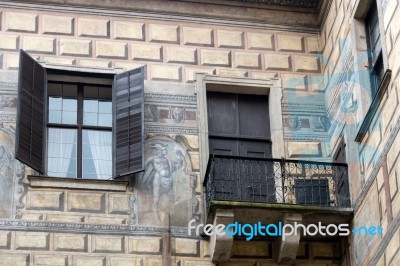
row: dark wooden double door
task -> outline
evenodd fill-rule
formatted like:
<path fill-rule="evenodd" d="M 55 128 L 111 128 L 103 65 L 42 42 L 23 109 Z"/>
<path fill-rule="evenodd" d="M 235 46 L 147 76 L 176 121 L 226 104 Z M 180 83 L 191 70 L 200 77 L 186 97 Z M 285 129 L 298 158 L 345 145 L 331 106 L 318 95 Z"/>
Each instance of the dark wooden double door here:
<path fill-rule="evenodd" d="M 231 164 L 226 170 L 230 174 L 222 175 L 216 178 L 225 179 L 220 185 L 231 186 L 236 183 L 231 190 L 224 187 L 216 188 L 217 192 L 230 193 L 232 197 L 238 197 L 244 201 L 275 202 L 275 186 L 273 174 L 273 167 L 271 162 L 263 161 L 258 161 L 246 158 L 272 158 L 271 144 L 271 138 L 269 116 L 268 97 L 264 95 L 254 95 L 216 92 L 207 92 L 208 125 L 209 137 L 209 146 L 210 154 L 242 157 L 236 161 L 241 165 L 234 168 Z"/>

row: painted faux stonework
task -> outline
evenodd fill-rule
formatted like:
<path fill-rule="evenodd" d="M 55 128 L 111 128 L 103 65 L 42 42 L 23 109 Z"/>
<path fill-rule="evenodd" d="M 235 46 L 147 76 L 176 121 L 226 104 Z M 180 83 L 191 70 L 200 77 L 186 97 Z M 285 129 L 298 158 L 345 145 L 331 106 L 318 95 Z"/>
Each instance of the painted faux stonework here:
<path fill-rule="evenodd" d="M 146 140 L 145 147 L 145 171 L 136 182 L 137 212 L 137 224 L 162 226 L 186 226 L 188 220 L 192 219 L 194 210 L 193 207 L 198 201 L 194 198 L 197 179 L 197 175 L 192 172 L 192 159 L 189 152 L 193 150 L 184 136 L 176 135 L 173 139 L 169 136 L 160 135 L 150 137 Z"/>
<path fill-rule="evenodd" d="M 180 105 L 180 106 L 172 104 L 168 105 L 162 104 L 145 104 L 145 122 L 157 122 L 169 124 L 196 125 L 196 111 L 194 106 L 188 104 L 186 105 Z"/>

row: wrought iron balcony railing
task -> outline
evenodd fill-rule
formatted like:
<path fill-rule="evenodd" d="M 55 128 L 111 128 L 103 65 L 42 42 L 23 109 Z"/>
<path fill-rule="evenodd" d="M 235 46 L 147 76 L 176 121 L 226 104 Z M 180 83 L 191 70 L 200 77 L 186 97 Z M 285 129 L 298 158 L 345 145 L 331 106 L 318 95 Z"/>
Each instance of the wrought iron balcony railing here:
<path fill-rule="evenodd" d="M 208 164 L 204 183 L 206 196 L 207 211 L 209 211 L 210 206 L 213 201 L 231 201 L 292 204 L 311 205 L 325 207 L 334 207 L 345 208 L 350 207 L 350 198 L 348 178 L 348 169 L 347 164 L 331 163 L 278 159 L 253 158 L 239 157 L 215 155 L 211 155 Z"/>

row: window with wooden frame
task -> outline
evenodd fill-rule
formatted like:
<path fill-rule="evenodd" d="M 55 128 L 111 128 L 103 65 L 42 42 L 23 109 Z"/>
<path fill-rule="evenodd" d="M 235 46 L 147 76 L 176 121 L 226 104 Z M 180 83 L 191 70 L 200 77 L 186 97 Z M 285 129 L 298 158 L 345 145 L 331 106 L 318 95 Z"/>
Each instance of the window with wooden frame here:
<path fill-rule="evenodd" d="M 47 175 L 58 177 L 73 177 L 95 179 L 111 179 L 112 173 L 112 87 L 104 85 L 91 84 L 67 82 L 61 82 L 49 81 L 47 90 L 48 94 L 47 141 Z"/>
<path fill-rule="evenodd" d="M 384 74 L 384 68 L 382 51 L 381 36 L 380 31 L 378 14 L 376 1 L 372 1 L 367 14 L 364 21 L 365 22 L 367 42 L 368 52 L 368 62 L 371 73 L 370 77 L 371 81 L 371 96 L 374 97 L 378 91 L 379 85 L 383 78 Z"/>
<path fill-rule="evenodd" d="M 43 67 L 25 52 L 21 49 L 20 58 L 16 138 L 16 158 L 41 174 L 49 176 L 58 177 L 97 179 L 111 179 L 142 171 L 144 167 L 143 139 L 144 121 L 143 117 L 144 73 L 144 67 L 117 74 L 113 73 L 93 73 L 75 71 L 57 70 Z M 95 83 L 96 79 L 109 80 L 109 84 Z M 63 77 L 58 80 L 50 76 Z"/>
<path fill-rule="evenodd" d="M 360 81 L 366 88 L 370 87 L 370 92 L 371 102 L 367 101 L 361 101 L 358 109 L 357 118 L 360 122 L 358 125 L 358 130 L 355 141 L 360 143 L 370 130 L 371 124 L 374 118 L 378 113 L 379 106 L 384 99 L 391 80 L 392 72 L 388 67 L 388 56 L 385 43 L 383 24 L 383 16 L 380 4 L 380 1 L 372 0 L 359 1 L 354 10 L 354 20 L 352 25 L 356 50 L 355 51 L 358 56 L 357 63 L 355 67 L 360 76 Z M 363 71 L 360 66 L 369 68 L 369 83 L 367 77 L 361 76 Z M 364 56 L 367 49 L 367 57 Z"/>

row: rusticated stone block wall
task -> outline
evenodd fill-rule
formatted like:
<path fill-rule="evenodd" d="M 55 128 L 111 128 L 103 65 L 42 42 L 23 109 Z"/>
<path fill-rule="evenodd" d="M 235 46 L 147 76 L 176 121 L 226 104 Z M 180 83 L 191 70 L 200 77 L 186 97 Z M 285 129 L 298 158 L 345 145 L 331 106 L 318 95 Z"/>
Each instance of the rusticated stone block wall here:
<path fill-rule="evenodd" d="M 23 266 L 31 265 L 52 266 L 86 266 L 90 265 L 109 266 L 123 266 L 127 265 L 148 266 L 156 266 L 163 265 L 163 251 L 165 243 L 162 236 L 151 235 L 131 236 L 123 232 L 117 235 L 107 235 L 90 232 L 46 232 L 32 231 L 28 232 L 18 231 L 0 231 L 0 255 L 2 259 L 0 265 L 10 266 L 14 265 Z M 172 237 L 169 254 L 171 265 L 211 266 L 208 242 L 204 240 L 179 237 Z M 232 252 L 232 261 L 219 264 L 226 266 L 236 266 L 255 265 L 259 266 L 276 265 L 272 260 L 275 249 L 273 242 L 267 241 L 235 241 Z M 340 242 L 301 242 L 299 248 L 296 264 L 303 265 L 319 264 L 328 265 L 340 265 Z"/>
<path fill-rule="evenodd" d="M 87 233 L 34 232 L 12 231 L 0 231 L 0 255 L 2 259 L 0 265 L 16 265 L 20 266 L 31 265 L 66 266 L 71 265 L 76 266 L 99 265 L 119 266 L 126 265 L 162 265 L 163 238 L 158 236 L 146 236 L 110 235 Z M 186 263 L 185 265 L 211 265 L 211 263 L 207 262 L 208 250 L 207 242 L 196 239 L 174 238 L 172 240 L 171 255 L 175 263 L 173 264 Z"/>
<path fill-rule="evenodd" d="M 326 132 L 330 129 L 323 103 L 324 86 L 321 82 L 320 38 L 315 34 L 270 30 L 253 27 L 233 27 L 214 24 L 166 21 L 124 17 L 113 17 L 104 12 L 98 15 L 4 8 L 0 11 L 4 22 L 0 32 L 0 69 L 13 71 L 18 68 L 18 49 L 25 49 L 37 59 L 54 63 L 88 66 L 133 68 L 145 64 L 147 65 L 147 80 L 152 81 L 187 83 L 193 82 L 194 74 L 199 72 L 223 76 L 261 78 L 278 77 L 282 79 L 283 87 L 288 94 L 284 93 L 284 123 L 288 149 L 294 143 L 311 142 L 304 149 L 296 154 L 286 154 L 292 158 L 303 157 L 313 159 L 327 156 L 326 146 L 320 143 L 326 140 Z M 316 154 L 310 153 L 307 147 L 318 150 Z"/>
<path fill-rule="evenodd" d="M 180 82 L 189 82 L 193 80 L 193 72 L 201 69 L 209 73 L 217 74 L 222 73 L 250 77 L 259 77 L 278 76 L 282 73 L 299 73 L 304 76 L 320 72 L 320 64 L 316 55 L 319 51 L 319 41 L 317 35 L 263 30 L 259 29 L 224 27 L 215 25 L 166 22 L 107 16 L 95 16 L 65 13 L 2 9 L 4 23 L 1 30 L 0 48 L 4 57 L 2 69 L 14 69 L 18 67 L 18 58 L 16 51 L 22 48 L 48 62 L 109 67 L 134 67 L 141 64 L 148 64 L 149 80 L 168 80 Z"/>
<path fill-rule="evenodd" d="M 129 194 L 120 192 L 85 191 L 79 190 L 62 190 L 56 189 L 33 189 L 28 191 L 26 197 L 26 206 L 22 216 L 22 220 L 31 220 L 57 222 L 79 223 L 100 224 L 130 224 L 130 219 L 131 209 L 129 206 Z"/>
<path fill-rule="evenodd" d="M 18 178 L 19 186 L 14 201 L 18 202 L 16 216 L 0 214 L 2 218 L 18 218 L 19 223 L 2 223 L 0 234 L 0 265 L 108 265 L 160 265 L 169 257 L 175 265 L 211 265 L 208 242 L 199 238 L 187 238 L 187 232 L 182 230 L 182 222 L 202 215 L 202 194 L 199 162 L 196 96 L 192 89 L 194 74 L 200 72 L 230 77 L 268 78 L 281 77 L 284 91 L 283 110 L 286 142 L 275 145 L 285 145 L 288 158 L 319 158 L 327 156 L 326 142 L 329 125 L 325 122 L 324 88 L 320 78 L 322 67 L 320 59 L 321 44 L 320 36 L 316 34 L 270 29 L 266 30 L 259 27 L 236 27 L 224 25 L 182 21 L 146 19 L 130 16 L 111 16 L 106 10 L 96 14 L 87 12 L 65 12 L 62 8 L 48 9 L 14 9 L 0 6 L 0 72 L 10 76 L 14 83 L 11 93 L 14 100 L 16 91 L 14 74 L 18 71 L 18 50 L 23 49 L 39 60 L 59 64 L 87 66 L 132 68 L 147 64 L 146 80 L 153 83 L 151 93 L 146 92 L 145 114 L 146 126 L 146 141 L 151 144 L 168 144 L 168 160 L 173 163 L 177 158 L 174 152 L 180 151 L 184 154 L 186 167 L 175 172 L 176 178 L 183 181 L 176 188 L 176 197 L 171 200 L 175 213 L 188 213 L 187 217 L 172 216 L 172 220 L 181 226 L 174 230 L 170 241 L 166 240 L 165 232 L 159 228 L 151 209 L 152 195 L 141 192 L 30 187 L 26 179 Z M 273 265 L 274 245 L 268 241 L 249 243 L 239 240 L 233 246 L 233 261 L 225 265 Z M 339 263 L 340 257 L 335 251 L 338 247 L 329 243 L 301 243 L 298 254 L 299 264 L 309 265 L 311 260 L 317 263 L 335 265 Z M 148 157 L 155 155 L 148 145 L 145 152 Z M 161 217 L 163 225 L 169 219 Z M 15 110 L 15 105 L 10 104 L 9 108 Z M 190 177 L 194 180 L 193 184 L 189 184 Z"/>

